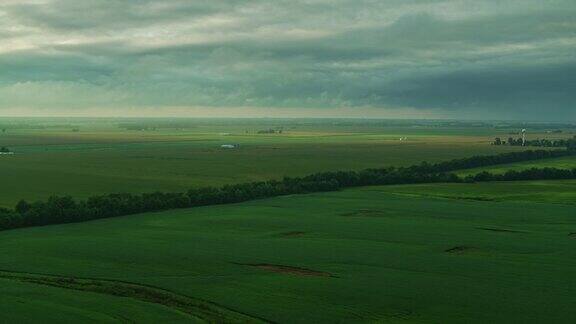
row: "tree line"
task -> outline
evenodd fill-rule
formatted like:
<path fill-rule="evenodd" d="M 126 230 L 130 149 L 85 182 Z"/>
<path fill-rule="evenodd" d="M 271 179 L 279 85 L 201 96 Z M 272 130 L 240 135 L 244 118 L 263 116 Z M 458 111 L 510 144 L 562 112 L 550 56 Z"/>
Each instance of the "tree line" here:
<path fill-rule="evenodd" d="M 282 179 L 212 187 L 195 188 L 183 193 L 159 192 L 139 194 L 124 193 L 93 196 L 84 200 L 76 200 L 69 196 L 61 197 L 54 196 L 44 201 L 29 202 L 22 200 L 12 209 L 0 209 L 0 230 L 24 227 L 76 222 L 148 212 L 211 205 L 235 203 L 284 195 L 334 191 L 349 187 L 382 185 L 450 182 L 455 183 L 489 181 L 506 181 L 548 179 L 576 179 L 576 170 L 567 170 L 548 168 L 519 171 L 510 171 L 503 174 L 484 172 L 465 177 L 460 177 L 450 171 L 530 160 L 544 159 L 569 155 L 575 153 L 567 150 L 538 150 L 507 153 L 489 156 L 477 156 L 432 164 L 426 162 L 407 167 L 394 167 L 348 171 L 322 172 L 302 177 L 286 177 Z"/>
<path fill-rule="evenodd" d="M 523 138 L 517 138 L 509 137 L 506 141 L 498 137 L 493 141 L 493 145 L 497 145 L 498 146 L 502 145 L 519 146 L 544 147 L 553 148 L 566 148 L 570 150 L 576 150 L 576 135 L 572 138 L 562 139 L 541 139 L 527 140 L 523 142 Z"/>
<path fill-rule="evenodd" d="M 564 169 L 545 167 L 547 168 L 532 168 L 518 171 L 516 170 L 510 170 L 504 173 L 496 174 L 485 171 L 473 175 L 469 175 L 459 180 L 462 182 L 468 183 L 479 182 L 504 181 L 515 181 L 538 180 L 553 180 L 572 179 L 576 179 L 576 168 L 570 169 Z"/>

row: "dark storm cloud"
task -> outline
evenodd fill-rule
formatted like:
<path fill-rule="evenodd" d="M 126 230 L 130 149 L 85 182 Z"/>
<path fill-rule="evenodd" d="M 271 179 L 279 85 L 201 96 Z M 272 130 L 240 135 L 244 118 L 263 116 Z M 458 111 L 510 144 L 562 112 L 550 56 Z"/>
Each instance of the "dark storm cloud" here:
<path fill-rule="evenodd" d="M 505 113 L 507 118 L 552 118 L 574 118 L 575 91 L 576 5 L 573 1 L 385 1 L 363 0 L 267 1 L 227 1 L 139 0 L 135 1 L 7 0 L 0 4 L 0 109 L 17 107 L 55 109 L 64 106 L 78 109 L 104 107 L 189 107 L 198 106 L 231 107 L 253 106 L 290 108 L 373 107 L 382 109 L 404 107 L 443 112 L 458 117 L 469 115 L 496 117 Z"/>
<path fill-rule="evenodd" d="M 394 89 L 385 91 L 385 95 L 397 104 L 413 106 L 423 108 L 432 106 L 445 108 L 449 110 L 458 111 L 484 109 L 504 115 L 508 117 L 517 113 L 528 114 L 538 111 L 553 117 L 552 113 L 559 114 L 557 120 L 567 116 L 574 116 L 574 108 L 576 104 L 576 63 L 567 64 L 511 67 L 507 66 L 490 69 L 462 70 L 451 73 L 420 76 L 413 79 L 408 78 L 397 82 Z"/>

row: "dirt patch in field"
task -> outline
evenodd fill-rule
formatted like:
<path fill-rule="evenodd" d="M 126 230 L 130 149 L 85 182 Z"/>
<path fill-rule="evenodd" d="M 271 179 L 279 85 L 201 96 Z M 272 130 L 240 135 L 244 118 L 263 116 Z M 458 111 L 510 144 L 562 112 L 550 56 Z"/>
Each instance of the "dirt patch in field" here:
<path fill-rule="evenodd" d="M 524 231 L 506 229 L 492 228 L 486 228 L 482 227 L 480 228 L 476 228 L 482 230 L 495 232 L 510 233 L 528 233 Z"/>
<path fill-rule="evenodd" d="M 341 216 L 350 217 L 382 217 L 386 216 L 386 213 L 380 210 L 362 209 L 359 210 L 347 213 L 340 214 Z"/>
<path fill-rule="evenodd" d="M 279 234 L 279 236 L 284 237 L 297 237 L 302 236 L 306 234 L 306 232 L 300 231 L 289 231 L 291 232 L 286 232 Z"/>
<path fill-rule="evenodd" d="M 476 249 L 477 248 L 466 246 L 456 246 L 445 250 L 446 253 L 455 254 L 462 254 L 475 251 Z"/>
<path fill-rule="evenodd" d="M 498 200 L 496 199 L 491 197 L 479 196 L 440 196 L 440 197 L 452 199 L 461 200 L 481 201 L 486 202 L 493 202 Z"/>
<path fill-rule="evenodd" d="M 309 269 L 298 267 L 261 263 L 256 264 L 240 263 L 234 263 L 236 264 L 245 266 L 249 266 L 272 272 L 300 276 L 328 277 L 335 277 L 333 274 L 326 272 Z"/>

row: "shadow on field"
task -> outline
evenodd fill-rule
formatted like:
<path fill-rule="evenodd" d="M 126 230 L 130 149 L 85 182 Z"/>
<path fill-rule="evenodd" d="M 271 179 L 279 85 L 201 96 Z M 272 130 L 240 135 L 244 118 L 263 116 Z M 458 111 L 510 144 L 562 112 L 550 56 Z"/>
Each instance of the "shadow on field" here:
<path fill-rule="evenodd" d="M 493 232 L 510 233 L 530 233 L 526 231 L 514 230 L 506 229 L 492 228 L 488 228 L 480 227 L 476 229 Z"/>
<path fill-rule="evenodd" d="M 456 246 L 445 250 L 446 253 L 455 254 L 462 254 L 479 251 L 477 248 L 466 246 Z"/>
<path fill-rule="evenodd" d="M 298 237 L 303 236 L 307 233 L 306 232 L 300 231 L 292 231 L 288 232 L 281 233 L 277 236 L 283 237 L 288 237 L 286 238 L 294 237 Z"/>
<path fill-rule="evenodd" d="M 238 263 L 232 262 L 233 264 L 253 267 L 264 270 L 276 273 L 293 275 L 298 276 L 328 277 L 337 278 L 337 276 L 327 272 L 320 271 L 298 267 L 261 263 Z"/>
<path fill-rule="evenodd" d="M 365 209 L 361 209 L 356 211 L 345 213 L 340 214 L 341 216 L 350 217 L 386 217 L 387 215 L 386 213 L 380 210 Z"/>

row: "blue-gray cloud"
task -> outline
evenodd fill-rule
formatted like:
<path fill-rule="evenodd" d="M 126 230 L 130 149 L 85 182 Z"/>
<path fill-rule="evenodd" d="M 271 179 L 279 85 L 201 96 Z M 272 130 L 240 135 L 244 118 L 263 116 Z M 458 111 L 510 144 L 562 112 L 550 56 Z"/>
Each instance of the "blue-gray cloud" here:
<path fill-rule="evenodd" d="M 59 109 L 108 108 L 231 107 L 330 108 L 340 107 L 403 108 L 436 111 L 456 117 L 471 115 L 488 117 L 565 119 L 575 118 L 576 90 L 576 24 L 573 17 L 576 12 L 576 2 L 569 0 L 475 1 L 459 0 L 415 1 L 336 0 L 290 1 L 234 0 L 189 1 L 115 0 L 6 0 L 0 3 L 0 108 Z"/>

